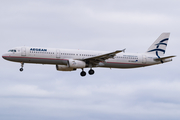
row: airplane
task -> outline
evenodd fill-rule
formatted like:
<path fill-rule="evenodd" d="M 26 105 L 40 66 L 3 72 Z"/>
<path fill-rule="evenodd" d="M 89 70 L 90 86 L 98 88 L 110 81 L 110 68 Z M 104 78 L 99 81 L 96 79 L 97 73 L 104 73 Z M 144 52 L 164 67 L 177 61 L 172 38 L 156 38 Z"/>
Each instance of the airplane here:
<path fill-rule="evenodd" d="M 78 69 L 82 69 L 81 74 L 80 72 L 81 77 L 86 76 L 86 71 L 85 73 L 84 68 L 90 68 L 89 72 L 88 70 L 89 75 L 92 75 L 96 72 L 92 69 L 96 67 L 113 68 L 135 68 L 149 66 L 153 65 L 160 64 L 172 61 L 171 57 L 175 57 L 174 55 L 172 56 L 163 57 L 164 54 L 166 49 L 169 38 L 170 33 L 162 33 L 156 40 L 148 49 L 145 53 L 125 53 L 125 49 L 121 50 L 117 50 L 112 52 L 100 51 L 81 50 L 65 49 L 53 48 L 31 47 L 26 47 L 26 46 L 11 48 L 13 49 L 7 50 L 9 51 L 1 56 L 6 60 L 16 62 L 20 62 L 21 66 L 20 71 L 24 71 L 23 70 L 24 63 L 46 64 L 48 64 L 55 65 L 57 70 L 60 71 L 74 71 Z"/>

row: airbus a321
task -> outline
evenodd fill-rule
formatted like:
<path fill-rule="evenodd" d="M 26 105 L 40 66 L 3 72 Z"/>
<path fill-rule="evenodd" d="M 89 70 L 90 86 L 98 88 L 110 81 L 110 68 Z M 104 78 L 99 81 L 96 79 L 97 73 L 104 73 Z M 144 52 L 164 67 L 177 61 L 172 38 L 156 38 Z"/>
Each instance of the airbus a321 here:
<path fill-rule="evenodd" d="M 164 57 L 165 52 L 169 38 L 170 33 L 162 33 L 157 39 L 149 48 L 146 52 L 139 54 L 141 53 L 124 53 L 125 49 L 121 50 L 117 50 L 112 52 L 99 51 L 79 50 L 66 49 L 52 48 L 30 47 L 22 46 L 24 47 L 16 47 L 11 49 L 6 53 L 2 55 L 3 58 L 10 61 L 16 62 L 20 62 L 21 66 L 20 71 L 24 71 L 23 70 L 24 63 L 46 64 L 50 64 L 55 65 L 57 70 L 62 71 L 73 71 L 77 69 L 82 69 L 81 76 L 86 76 L 86 71 L 85 73 L 84 68 L 89 68 L 90 70 L 88 71 L 89 75 L 92 75 L 96 72 L 92 69 L 96 67 L 113 68 L 135 68 L 149 66 L 153 65 L 160 64 L 172 61 L 171 57 L 176 57 L 174 56 L 168 56 Z"/>

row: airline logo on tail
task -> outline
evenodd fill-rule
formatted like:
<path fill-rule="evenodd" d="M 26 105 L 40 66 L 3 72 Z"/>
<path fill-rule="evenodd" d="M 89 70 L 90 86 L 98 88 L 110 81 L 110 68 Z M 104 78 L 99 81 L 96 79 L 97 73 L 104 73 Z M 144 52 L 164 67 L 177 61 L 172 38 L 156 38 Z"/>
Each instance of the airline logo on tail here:
<path fill-rule="evenodd" d="M 156 54 L 158 58 L 160 58 L 158 54 L 158 51 L 163 52 L 163 54 L 165 54 L 165 50 L 163 49 L 158 48 L 161 46 L 159 45 L 163 45 L 167 46 L 167 43 L 162 43 L 169 40 L 169 38 L 166 38 L 162 40 L 157 44 L 154 45 L 156 45 L 156 49 L 149 50 L 148 52 L 152 52 L 156 51 Z"/>

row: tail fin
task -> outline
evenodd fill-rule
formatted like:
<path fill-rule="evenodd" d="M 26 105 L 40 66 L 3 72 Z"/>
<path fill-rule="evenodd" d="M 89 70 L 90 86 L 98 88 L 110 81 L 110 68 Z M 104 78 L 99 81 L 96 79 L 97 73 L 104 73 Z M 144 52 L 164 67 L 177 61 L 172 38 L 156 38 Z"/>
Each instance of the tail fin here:
<path fill-rule="evenodd" d="M 165 53 L 165 52 L 169 38 L 170 33 L 162 33 L 157 39 L 149 48 L 147 51 L 147 53 L 154 54 L 155 54 L 159 59 L 161 55 L 162 57 Z"/>

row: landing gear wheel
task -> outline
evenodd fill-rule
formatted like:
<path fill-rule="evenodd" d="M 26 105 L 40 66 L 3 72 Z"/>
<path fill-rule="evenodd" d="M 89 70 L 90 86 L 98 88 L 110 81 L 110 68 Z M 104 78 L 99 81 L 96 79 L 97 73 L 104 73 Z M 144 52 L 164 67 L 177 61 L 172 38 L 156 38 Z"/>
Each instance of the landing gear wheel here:
<path fill-rule="evenodd" d="M 86 76 L 86 72 L 84 71 L 83 71 L 79 74 L 83 77 Z"/>
<path fill-rule="evenodd" d="M 21 73 L 23 70 L 23 68 L 20 68 Z"/>
<path fill-rule="evenodd" d="M 19 69 L 22 73 L 24 64 L 22 61 L 21 64 L 21 68 Z"/>
<path fill-rule="evenodd" d="M 93 75 L 95 73 L 93 69 L 90 69 L 88 73 L 91 75 Z"/>

